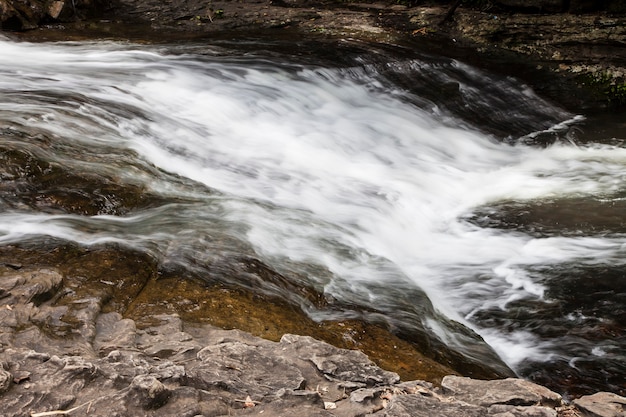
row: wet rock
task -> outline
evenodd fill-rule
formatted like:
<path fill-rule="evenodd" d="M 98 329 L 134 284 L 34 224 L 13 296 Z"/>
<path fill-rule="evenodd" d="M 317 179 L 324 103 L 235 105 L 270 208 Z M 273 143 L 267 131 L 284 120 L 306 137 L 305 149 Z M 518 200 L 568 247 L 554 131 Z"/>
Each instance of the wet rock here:
<path fill-rule="evenodd" d="M 559 0 L 497 0 L 496 3 L 509 8 L 521 10 L 526 10 L 534 12 L 561 12 L 567 10 L 567 5 L 565 1 Z"/>
<path fill-rule="evenodd" d="M 601 392 L 574 400 L 573 404 L 585 413 L 586 416 L 595 417 L 622 417 L 626 416 L 626 398 L 612 393 Z"/>
<path fill-rule="evenodd" d="M 538 405 L 550 406 L 555 407 L 560 405 L 562 401 L 561 396 L 544 387 L 525 380 L 510 378 L 502 380 L 494 380 L 490 381 L 474 380 L 470 378 L 454 376 L 446 376 L 442 382 L 442 387 L 445 393 L 463 401 L 485 407 L 496 405 L 531 406 Z"/>
<path fill-rule="evenodd" d="M 113 175 L 87 173 L 79 175 L 70 167 L 47 161 L 45 157 L 38 152 L 14 148 L 9 145 L 0 144 L 0 175 L 3 179 L 0 189 L 0 197 L 5 197 L 8 205 L 15 208 L 29 207 L 36 210 L 48 212 L 93 215 L 101 214 L 122 215 L 137 209 L 153 206 L 159 202 L 160 198 L 151 194 L 144 186 L 122 183 L 121 179 Z M 53 13 L 62 13 L 57 9 L 61 3 L 64 10 L 72 6 L 72 2 L 55 1 L 51 3 L 51 8 L 56 8 Z M 42 149 L 50 148 L 51 144 L 48 138 L 40 138 Z M 2 132 L 4 136 L 20 135 L 14 131 L 9 133 Z M 81 0 L 74 0 L 77 4 Z"/>

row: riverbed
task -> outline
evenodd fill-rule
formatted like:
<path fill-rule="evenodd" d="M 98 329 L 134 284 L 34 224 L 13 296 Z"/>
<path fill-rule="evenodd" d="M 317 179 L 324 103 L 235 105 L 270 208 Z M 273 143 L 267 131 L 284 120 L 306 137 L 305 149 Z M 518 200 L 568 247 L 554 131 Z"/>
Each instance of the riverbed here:
<path fill-rule="evenodd" d="M 114 41 L 29 43 L 0 38 L 0 134 L 1 140 L 0 245 L 50 245 L 51 240 L 86 248 L 113 244 L 145 255 L 159 265 L 160 273 L 221 284 L 279 298 L 317 323 L 353 319 L 381 325 L 433 355 L 443 346 L 455 355 L 504 373 L 506 368 L 564 394 L 578 395 L 602 390 L 624 395 L 626 371 L 625 347 L 626 155 L 624 122 L 620 116 L 575 114 L 537 95 L 532 88 L 514 77 L 488 72 L 461 61 L 397 46 L 381 46 L 352 41 L 273 40 L 248 38 L 153 45 Z"/>

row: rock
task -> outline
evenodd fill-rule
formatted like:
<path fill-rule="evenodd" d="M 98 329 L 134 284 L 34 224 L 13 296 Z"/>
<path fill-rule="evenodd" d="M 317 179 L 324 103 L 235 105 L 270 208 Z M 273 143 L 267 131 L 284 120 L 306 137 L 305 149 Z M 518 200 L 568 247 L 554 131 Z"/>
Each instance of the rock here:
<path fill-rule="evenodd" d="M 0 369 L 0 394 L 6 392 L 9 388 L 12 381 L 13 377 L 10 373 L 2 369 Z"/>
<path fill-rule="evenodd" d="M 599 2 L 592 0 L 570 0 L 569 11 L 572 13 L 582 13 L 594 11 L 598 10 L 602 6 Z"/>
<path fill-rule="evenodd" d="M 143 350 L 147 355 L 164 359 L 184 355 L 189 352 L 195 353 L 201 349 L 200 345 L 193 341 L 193 337 L 189 334 L 183 331 L 182 321 L 178 316 L 172 315 L 158 315 L 153 318 L 160 321 L 158 325 L 143 331 L 138 332 L 137 342 L 137 346 Z"/>
<path fill-rule="evenodd" d="M 13 31 L 33 29 L 37 27 L 44 14 L 40 3 L 35 1 L 22 3 L 8 0 L 0 0 L 0 29 L 5 30 Z"/>
<path fill-rule="evenodd" d="M 139 375 L 133 379 L 130 385 L 128 398 L 134 403 L 145 409 L 156 409 L 162 407 L 168 400 L 170 396 L 170 391 L 155 377 L 151 375 Z"/>
<path fill-rule="evenodd" d="M 499 417 L 557 417 L 558 414 L 556 410 L 552 408 L 537 406 L 531 406 L 525 407 L 521 406 L 499 405 L 493 405 L 488 408 L 488 412 L 490 416 Z"/>
<path fill-rule="evenodd" d="M 263 397 L 277 392 L 282 389 L 298 390 L 304 388 L 306 381 L 298 368 L 281 357 L 258 346 L 253 346 L 240 342 L 227 342 L 212 346 L 208 346 L 201 350 L 197 355 L 202 364 L 187 371 L 189 384 L 199 389 L 214 390 L 223 390 L 234 393 L 240 392 L 255 398 Z"/>
<path fill-rule="evenodd" d="M 52 19 L 56 19 L 59 17 L 65 6 L 65 2 L 63 1 L 53 1 L 49 4 L 48 8 L 47 13 Z"/>
<path fill-rule="evenodd" d="M 446 376 L 441 383 L 445 394 L 452 395 L 456 398 L 470 403 L 486 407 L 497 405 L 530 406 L 539 405 L 555 407 L 561 405 L 563 399 L 559 394 L 555 393 L 544 387 L 525 380 L 510 378 L 502 380 L 493 380 L 489 381 L 475 380 L 466 377 L 450 376 Z"/>
<path fill-rule="evenodd" d="M 136 327 L 134 321 L 127 319 L 123 319 L 119 313 L 113 312 L 100 315 L 97 320 L 96 325 L 96 336 L 94 340 L 94 349 L 101 355 L 105 355 L 115 350 L 122 349 L 133 349 L 136 345 Z"/>
<path fill-rule="evenodd" d="M 172 315 L 153 316 L 153 325 L 139 330 L 134 323 L 116 313 L 101 313 L 98 318 L 84 317 L 95 322 L 96 335 L 91 342 L 92 349 L 82 356 L 73 355 L 71 347 L 54 343 L 43 333 L 38 333 L 37 349 L 10 346 L 0 352 L 0 362 L 6 365 L 0 369 L 0 402 L 3 406 L 3 417 L 23 417 L 25 412 L 52 412 L 80 407 L 74 412 L 79 415 L 88 409 L 90 417 L 149 415 L 153 417 L 213 415 L 267 415 L 271 416 L 328 417 L 384 416 L 391 417 L 484 417 L 557 417 L 555 406 L 560 404 L 560 396 L 538 385 L 518 379 L 483 381 L 451 376 L 444 378 L 443 393 L 425 381 L 400 382 L 397 374 L 380 369 L 361 352 L 341 349 L 307 336 L 284 335 L 280 342 L 264 340 L 240 331 L 227 331 L 208 326 L 195 326 L 188 333 L 179 317 Z M 178 343 L 192 349 L 166 353 L 158 346 L 173 346 Z M 596 397 L 596 402 L 619 404 L 623 397 Z M 588 412 L 593 409 L 585 397 L 578 406 Z M 53 345 L 56 355 L 46 352 Z M 602 417 L 621 414 L 592 414 Z M 20 381 L 14 379 L 22 374 Z"/>
<path fill-rule="evenodd" d="M 582 397 L 573 401 L 573 404 L 581 410 L 588 416 L 593 417 L 626 417 L 626 398 L 612 393 L 601 392 L 591 395 Z"/>
<path fill-rule="evenodd" d="M 435 398 L 427 397 L 420 395 L 399 395 L 392 398 L 385 408 L 373 414 L 373 416 L 380 417 L 483 417 L 487 416 L 487 409 L 474 405 L 461 402 L 451 401 L 441 401 Z"/>
<path fill-rule="evenodd" d="M 496 3 L 506 7 L 521 10 L 526 10 L 536 12 L 561 12 L 566 10 L 566 2 L 562 0 L 497 0 Z"/>
<path fill-rule="evenodd" d="M 293 335 L 284 335 L 281 339 L 281 344 L 290 345 L 302 357 L 311 361 L 316 366 L 318 370 L 325 374 L 327 378 L 337 381 L 348 381 L 363 384 L 363 386 L 369 386 L 389 384 L 395 383 L 399 381 L 399 376 L 392 372 L 382 370 L 371 361 L 366 355 L 359 351 L 353 350 L 338 349 L 328 344 L 320 342 L 308 337 Z M 317 350 L 305 349 L 313 343 L 317 345 Z"/>
<path fill-rule="evenodd" d="M 39 25 L 56 21 L 66 22 L 78 19 L 82 19 L 93 13 L 99 13 L 109 6 L 107 1 L 97 0 L 73 0 L 71 1 L 59 0 L 48 1 L 44 0 L 0 0 L 0 29 L 12 31 L 23 31 L 37 28 Z"/>
<path fill-rule="evenodd" d="M 63 279 L 62 275 L 58 271 L 51 269 L 38 269 L 34 270 L 17 272 L 13 274 L 5 275 L 0 283 L 0 295 L 4 295 L 3 303 L 10 305 L 18 303 L 25 304 L 32 302 L 37 305 L 50 298 L 59 289 Z"/>

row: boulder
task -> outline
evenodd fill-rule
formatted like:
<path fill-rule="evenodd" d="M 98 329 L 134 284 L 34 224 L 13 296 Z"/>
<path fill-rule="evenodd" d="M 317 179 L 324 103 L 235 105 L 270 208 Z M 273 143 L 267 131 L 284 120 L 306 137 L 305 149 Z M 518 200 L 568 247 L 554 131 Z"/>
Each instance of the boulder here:
<path fill-rule="evenodd" d="M 561 405 L 562 401 L 562 397 L 558 394 L 544 387 L 525 380 L 514 378 L 509 378 L 501 380 L 493 380 L 487 381 L 455 376 L 446 376 L 441 383 L 445 394 L 453 396 L 458 399 L 469 403 L 486 407 L 497 405 L 526 406 L 533 406 L 538 405 L 555 407 Z"/>
<path fill-rule="evenodd" d="M 586 416 L 593 417 L 622 417 L 626 416 L 626 398 L 612 393 L 601 392 L 591 395 L 585 396 L 573 401 L 574 405 L 585 413 Z"/>

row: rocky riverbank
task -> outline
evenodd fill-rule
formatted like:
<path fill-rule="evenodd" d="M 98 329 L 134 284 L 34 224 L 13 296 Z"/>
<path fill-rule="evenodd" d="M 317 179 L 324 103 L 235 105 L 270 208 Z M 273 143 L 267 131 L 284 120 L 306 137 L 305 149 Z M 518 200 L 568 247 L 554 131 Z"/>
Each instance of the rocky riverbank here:
<path fill-rule="evenodd" d="M 259 412 L 268 415 L 507 416 L 624 416 L 625 398 L 606 393 L 582 398 L 567 406 L 558 395 L 529 382 L 513 379 L 482 382 L 449 375 L 463 367 L 443 352 L 435 361 L 384 328 L 353 321 L 316 324 L 293 306 L 242 290 L 198 282 L 160 269 L 147 256 L 113 248 L 80 248 L 60 242 L 37 242 L 37 251 L 3 246 L 0 273 L 0 342 L 1 346 L 0 399 L 7 416 L 68 414 L 101 416 L 130 415 L 235 415 Z M 507 7 L 488 5 L 482 8 L 459 7 L 450 20 L 442 23 L 449 7 L 438 4 L 412 4 L 311 2 L 304 0 L 264 1 L 182 1 L 174 3 L 124 0 L 118 3 L 85 1 L 23 2 L 0 0 L 2 30 L 29 31 L 14 35 L 27 40 L 109 38 L 160 41 L 256 35 L 287 37 L 295 32 L 309 36 L 353 38 L 441 52 L 526 79 L 537 91 L 574 109 L 603 110 L 624 105 L 624 15 L 608 11 L 580 10 L 583 14 L 526 10 L 520 14 Z M 27 178 L 15 185 L 29 207 L 59 209 L 89 216 L 105 201 L 57 190 L 54 175 L 71 176 L 70 172 L 45 171 L 50 181 L 35 190 L 22 166 L 15 169 Z M 105 193 L 127 196 L 116 200 L 119 211 L 155 203 L 139 189 L 125 195 L 109 183 Z M 464 365 L 463 374 L 480 378 L 504 377 L 506 372 Z M 0 192 L 14 192 L 10 183 L 4 176 Z M 239 331 L 222 328 L 240 328 L 266 339 Z M 323 339 L 331 345 L 305 335 Z"/>
<path fill-rule="evenodd" d="M 552 98 L 575 111 L 593 111 L 623 108 L 626 102 L 626 7 L 619 1 L 602 2 L 520 1 L 464 2 L 449 16 L 450 2 L 366 2 L 310 0 L 250 0 L 242 1 L 220 0 L 210 1 L 188 0 L 166 3 L 148 0 L 124 0 L 26 1 L 0 0 L 0 27 L 5 30 L 18 31 L 30 30 L 24 37 L 28 39 L 65 39 L 73 37 L 108 37 L 156 40 L 228 36 L 239 36 L 254 32 L 257 36 L 262 32 L 279 37 L 290 31 L 321 37 L 346 37 L 380 43 L 402 44 L 458 57 L 483 67 L 487 66 L 523 78 L 543 95 Z M 40 27 L 45 30 L 31 30 Z"/>
<path fill-rule="evenodd" d="M 210 325 L 185 322 L 173 313 L 144 317 L 143 324 L 102 308 L 105 303 L 103 298 L 78 293 L 81 289 L 66 287 L 64 276 L 55 269 L 22 269 L 18 264 L 4 266 L 0 281 L 1 308 L 0 399 L 3 415 L 9 417 L 62 415 L 117 416 L 139 415 L 152 416 L 221 416 L 261 414 L 271 416 L 474 416 L 523 417 L 624 416 L 625 398 L 607 392 L 583 397 L 567 405 L 558 394 L 530 382 L 513 378 L 485 381 L 450 375 L 443 378 L 437 386 L 422 380 L 402 381 L 396 373 L 381 369 L 360 351 L 342 349 L 306 336 L 286 334 L 277 341 L 269 341 L 238 330 L 224 330 Z M 76 297 L 69 306 L 56 302 L 67 295 Z M 70 316 L 76 321 L 69 327 Z"/>

